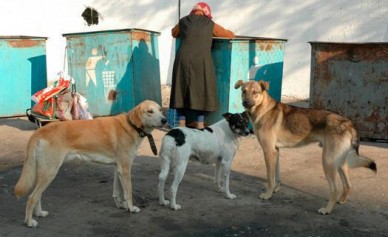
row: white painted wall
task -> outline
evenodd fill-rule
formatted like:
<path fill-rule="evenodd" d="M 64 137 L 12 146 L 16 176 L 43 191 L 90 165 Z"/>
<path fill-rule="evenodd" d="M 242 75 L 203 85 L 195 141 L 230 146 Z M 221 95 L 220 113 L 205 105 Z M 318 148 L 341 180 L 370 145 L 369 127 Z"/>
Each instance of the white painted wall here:
<path fill-rule="evenodd" d="M 207 0 L 213 11 L 214 21 L 240 35 L 280 38 L 288 39 L 285 53 L 282 95 L 308 98 L 309 94 L 311 46 L 306 42 L 313 41 L 348 42 L 388 42 L 388 0 L 247 0 Z M 172 61 L 174 57 L 173 41 L 169 30 L 178 22 L 178 0 L 45 0 L 14 0 L 10 1 L 2 0 L 0 4 L 0 35 L 21 35 L 48 36 L 47 47 L 48 80 L 56 79 L 56 73 L 63 70 L 65 43 L 62 33 L 67 33 L 128 28 L 140 28 L 162 32 L 159 38 L 159 48 L 162 83 L 169 83 Z M 95 8 L 105 17 L 99 25 L 88 27 L 84 22 L 81 15 L 87 5 Z M 193 0 L 181 0 L 181 16 L 186 15 L 197 1 Z"/>

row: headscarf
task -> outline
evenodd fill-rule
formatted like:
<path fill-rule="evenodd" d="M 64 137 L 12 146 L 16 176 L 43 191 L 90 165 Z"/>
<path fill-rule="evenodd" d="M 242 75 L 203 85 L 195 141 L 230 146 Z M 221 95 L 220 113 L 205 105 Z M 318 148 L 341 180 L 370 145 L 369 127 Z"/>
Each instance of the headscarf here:
<path fill-rule="evenodd" d="M 210 19 L 212 19 L 211 10 L 208 4 L 204 2 L 197 2 L 199 3 L 195 4 L 191 12 L 189 13 L 194 15 L 195 11 L 200 10 L 204 13 L 204 15 Z"/>

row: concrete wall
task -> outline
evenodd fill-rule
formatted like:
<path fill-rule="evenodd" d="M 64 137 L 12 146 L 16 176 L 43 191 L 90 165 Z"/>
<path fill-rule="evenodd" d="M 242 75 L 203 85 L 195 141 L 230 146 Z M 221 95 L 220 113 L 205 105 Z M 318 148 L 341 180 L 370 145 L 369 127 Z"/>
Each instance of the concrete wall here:
<path fill-rule="evenodd" d="M 388 0 L 382 0 L 308 0 L 210 0 L 206 2 L 212 7 L 214 21 L 240 35 L 280 38 L 288 39 L 284 64 L 284 72 L 282 92 L 283 95 L 305 98 L 309 97 L 310 67 L 310 48 L 309 41 L 362 42 L 388 42 Z M 72 0 L 16 0 L 8 1 L 2 0 L 0 6 L 0 35 L 21 35 L 44 36 L 50 37 L 47 42 L 48 79 L 55 79 L 56 73 L 63 70 L 65 43 L 62 33 L 67 33 L 114 29 L 127 28 L 140 28 L 162 32 L 159 40 L 159 47 L 162 83 L 169 83 L 171 76 L 171 67 L 174 56 L 174 42 L 170 35 L 170 29 L 178 22 L 178 0 Z M 81 16 L 86 6 L 95 7 L 104 17 L 98 26 L 87 26 Z M 181 0 L 181 17 L 189 12 L 196 1 L 190 0 Z"/>

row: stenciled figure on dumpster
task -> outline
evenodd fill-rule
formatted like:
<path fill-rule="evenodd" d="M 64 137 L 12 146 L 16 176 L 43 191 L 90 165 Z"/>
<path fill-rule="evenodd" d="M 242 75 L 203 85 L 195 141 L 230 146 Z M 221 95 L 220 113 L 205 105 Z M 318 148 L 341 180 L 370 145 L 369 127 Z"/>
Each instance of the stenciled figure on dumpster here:
<path fill-rule="evenodd" d="M 180 46 L 176 55 L 173 67 L 171 95 L 170 98 L 170 108 L 176 109 L 178 113 L 178 126 L 182 127 L 186 126 L 186 118 L 189 112 L 196 115 L 196 128 L 203 129 L 205 125 L 204 124 L 205 115 L 209 112 L 217 111 L 218 107 L 217 94 L 217 88 L 215 71 L 211 54 L 211 48 L 213 36 L 217 37 L 234 38 L 235 34 L 231 31 L 225 29 L 213 21 L 210 7 L 204 2 L 200 2 L 195 4 L 190 14 L 180 19 L 179 23 L 172 29 L 172 37 L 180 39 Z"/>

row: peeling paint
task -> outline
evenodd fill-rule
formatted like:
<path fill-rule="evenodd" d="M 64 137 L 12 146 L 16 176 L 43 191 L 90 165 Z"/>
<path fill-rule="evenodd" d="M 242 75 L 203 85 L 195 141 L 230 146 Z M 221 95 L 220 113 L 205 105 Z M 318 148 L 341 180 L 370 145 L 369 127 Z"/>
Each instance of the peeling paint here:
<path fill-rule="evenodd" d="M 29 48 L 41 45 L 42 43 L 42 41 L 32 40 L 24 39 L 20 39 L 22 40 L 8 40 L 7 42 L 10 47 L 15 48 Z"/>

